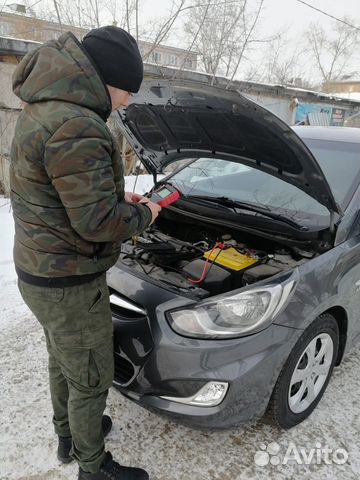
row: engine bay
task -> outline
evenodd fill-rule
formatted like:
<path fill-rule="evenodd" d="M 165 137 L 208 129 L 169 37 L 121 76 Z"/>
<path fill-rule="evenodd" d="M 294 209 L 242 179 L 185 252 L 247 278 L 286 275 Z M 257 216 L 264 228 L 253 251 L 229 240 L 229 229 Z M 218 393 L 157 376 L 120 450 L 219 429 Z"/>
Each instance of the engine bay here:
<path fill-rule="evenodd" d="M 156 223 L 145 231 L 122 244 L 122 252 L 119 260 L 120 264 L 143 273 L 148 277 L 170 285 L 199 298 L 204 298 L 219 294 L 249 285 L 295 267 L 311 258 L 313 254 L 303 256 L 299 253 L 274 242 L 256 237 L 243 232 L 220 229 L 202 222 L 195 222 L 190 219 L 184 219 L 168 211 L 166 215 L 162 214 Z"/>

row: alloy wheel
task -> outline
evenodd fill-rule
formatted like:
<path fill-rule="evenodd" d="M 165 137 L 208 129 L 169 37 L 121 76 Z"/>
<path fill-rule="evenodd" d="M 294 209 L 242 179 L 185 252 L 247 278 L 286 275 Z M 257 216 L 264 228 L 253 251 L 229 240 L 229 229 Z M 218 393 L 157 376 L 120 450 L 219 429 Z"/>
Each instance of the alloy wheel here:
<path fill-rule="evenodd" d="M 310 341 L 300 356 L 291 378 L 288 394 L 288 402 L 290 410 L 294 413 L 300 413 L 306 410 L 312 404 L 319 394 L 328 376 L 332 362 L 334 348 L 334 344 L 330 335 L 326 333 L 319 334 Z"/>

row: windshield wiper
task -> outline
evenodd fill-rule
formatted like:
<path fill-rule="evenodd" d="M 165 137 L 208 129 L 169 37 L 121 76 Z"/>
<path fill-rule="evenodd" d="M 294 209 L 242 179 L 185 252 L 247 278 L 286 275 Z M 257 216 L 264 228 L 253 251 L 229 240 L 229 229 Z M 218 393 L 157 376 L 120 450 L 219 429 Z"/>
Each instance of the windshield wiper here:
<path fill-rule="evenodd" d="M 246 210 L 251 211 L 255 213 L 260 213 L 260 214 L 287 224 L 297 229 L 301 228 L 304 230 L 308 228 L 288 218 L 275 213 L 271 211 L 270 207 L 263 205 L 256 205 L 251 203 L 243 202 L 231 199 L 227 197 L 223 196 L 216 197 L 203 195 L 188 195 L 184 198 L 192 199 L 196 199 L 203 200 L 218 204 L 229 208 Z"/>

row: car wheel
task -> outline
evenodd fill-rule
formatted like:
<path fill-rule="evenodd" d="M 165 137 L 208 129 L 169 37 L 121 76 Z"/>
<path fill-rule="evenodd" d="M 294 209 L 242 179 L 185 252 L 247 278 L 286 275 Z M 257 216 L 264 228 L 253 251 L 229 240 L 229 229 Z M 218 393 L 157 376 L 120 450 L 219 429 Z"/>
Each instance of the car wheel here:
<path fill-rule="evenodd" d="M 288 429 L 298 424 L 308 417 L 318 404 L 326 388 L 331 376 L 337 356 L 339 345 L 339 332 L 337 322 L 331 314 L 323 314 L 316 319 L 304 332 L 297 342 L 285 364 L 277 380 L 268 408 L 266 416 L 282 428 Z"/>

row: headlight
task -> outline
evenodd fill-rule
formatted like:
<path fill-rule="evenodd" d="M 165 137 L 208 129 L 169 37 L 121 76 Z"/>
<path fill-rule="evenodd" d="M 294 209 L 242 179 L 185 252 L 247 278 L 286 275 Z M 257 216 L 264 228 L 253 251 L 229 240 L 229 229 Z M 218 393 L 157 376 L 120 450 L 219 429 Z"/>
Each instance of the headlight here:
<path fill-rule="evenodd" d="M 232 338 L 246 335 L 257 332 L 267 327 L 289 298 L 295 284 L 294 280 L 283 284 L 271 285 L 248 290 L 229 297 L 220 296 L 218 301 L 213 300 L 194 307 L 168 312 L 168 317 L 170 324 L 175 331 L 183 336 L 205 338 Z"/>

